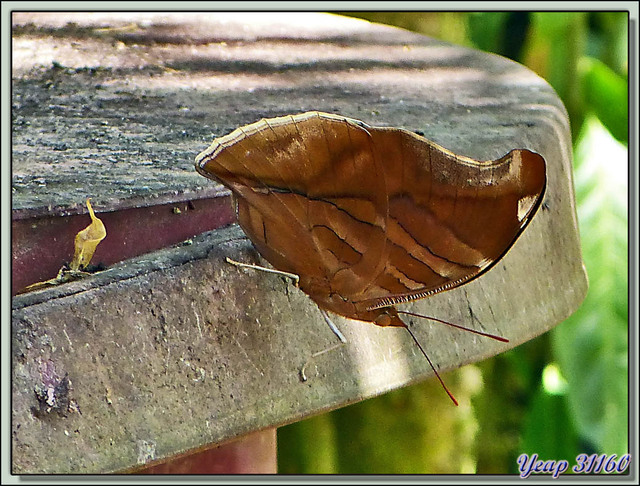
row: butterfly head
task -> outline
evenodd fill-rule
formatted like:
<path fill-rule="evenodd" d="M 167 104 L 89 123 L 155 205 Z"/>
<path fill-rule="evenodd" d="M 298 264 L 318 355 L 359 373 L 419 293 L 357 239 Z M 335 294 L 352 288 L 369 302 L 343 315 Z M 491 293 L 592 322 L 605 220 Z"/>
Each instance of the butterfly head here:
<path fill-rule="evenodd" d="M 406 325 L 399 316 L 395 307 L 389 306 L 371 309 L 364 307 L 363 302 L 355 302 L 347 298 L 336 292 L 328 293 L 320 291 L 314 292 L 312 286 L 306 282 L 301 281 L 300 287 L 304 289 L 317 304 L 321 308 L 351 319 L 363 321 L 372 323 L 382 327 L 406 327 Z"/>
<path fill-rule="evenodd" d="M 375 314 L 375 318 L 371 321 L 375 324 L 382 327 L 407 327 L 406 325 L 399 316 L 397 310 L 393 307 L 382 307 L 384 308 L 374 309 L 368 312 Z"/>

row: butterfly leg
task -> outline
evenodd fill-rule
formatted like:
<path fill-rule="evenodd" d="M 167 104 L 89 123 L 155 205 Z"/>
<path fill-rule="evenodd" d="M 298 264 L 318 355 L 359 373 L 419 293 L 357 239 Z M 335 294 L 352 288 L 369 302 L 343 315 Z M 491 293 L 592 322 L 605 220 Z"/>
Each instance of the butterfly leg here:
<path fill-rule="evenodd" d="M 299 277 L 298 275 L 291 273 L 268 268 L 256 265 L 245 263 L 238 262 L 227 257 L 226 258 L 227 263 L 231 264 L 238 267 L 249 268 L 279 275 L 292 279 L 295 286 L 298 287 Z"/>
<path fill-rule="evenodd" d="M 312 359 L 317 357 L 341 346 L 347 342 L 347 340 L 332 321 L 325 310 L 319 308 L 320 311 L 325 321 L 334 334 L 337 336 L 340 342 L 328 348 L 313 354 L 307 361 L 300 370 L 300 377 L 303 382 L 307 381 L 307 377 L 305 373 L 305 369 Z M 295 274 L 246 263 L 239 262 L 226 257 L 227 264 L 228 263 L 238 267 L 249 268 L 279 275 L 292 279 L 295 286 L 298 288 L 299 276 Z"/>
<path fill-rule="evenodd" d="M 328 325 L 332 331 L 338 338 L 341 342 L 342 343 L 347 343 L 346 339 L 342 334 L 334 323 L 333 323 L 328 314 L 325 310 L 319 308 L 320 311 L 325 321 Z"/>
<path fill-rule="evenodd" d="M 332 346 L 321 351 L 315 353 L 307 360 L 303 366 L 300 371 L 300 377 L 303 382 L 307 381 L 307 377 L 305 374 L 305 370 L 310 361 L 315 358 L 319 356 L 335 349 L 341 346 L 347 342 L 346 338 L 342 334 L 334 323 L 333 323 L 325 310 L 319 308 L 320 312 L 333 333 L 337 336 L 340 341 Z"/>

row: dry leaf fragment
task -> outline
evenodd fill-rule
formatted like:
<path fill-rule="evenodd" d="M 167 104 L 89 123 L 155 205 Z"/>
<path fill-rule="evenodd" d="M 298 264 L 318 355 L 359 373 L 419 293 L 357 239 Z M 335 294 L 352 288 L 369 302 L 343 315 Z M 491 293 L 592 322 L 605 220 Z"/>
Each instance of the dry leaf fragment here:
<path fill-rule="evenodd" d="M 86 202 L 92 222 L 90 225 L 78 233 L 75 238 L 75 253 L 73 259 L 68 268 L 64 266 L 59 270 L 57 276 L 52 279 L 35 283 L 28 286 L 18 293 L 19 294 L 40 289 L 55 286 L 67 282 L 76 280 L 90 274 L 81 270 L 89 264 L 98 244 L 106 237 L 106 230 L 102 221 L 96 217 L 94 212 L 90 203 L 90 198 Z"/>
<path fill-rule="evenodd" d="M 69 268 L 74 271 L 84 268 L 89 264 L 98 244 L 106 237 L 106 230 L 102 221 L 96 217 L 94 212 L 90 203 L 90 198 L 86 202 L 92 222 L 90 225 L 78 233 L 75 238 L 75 254 Z"/>

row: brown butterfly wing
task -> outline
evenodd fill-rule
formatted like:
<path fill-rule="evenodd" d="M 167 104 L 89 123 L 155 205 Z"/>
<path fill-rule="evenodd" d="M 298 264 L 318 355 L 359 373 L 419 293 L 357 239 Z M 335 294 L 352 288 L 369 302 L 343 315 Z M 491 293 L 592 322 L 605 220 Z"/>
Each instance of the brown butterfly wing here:
<path fill-rule="evenodd" d="M 546 185 L 545 163 L 539 155 L 526 150 L 515 150 L 496 161 L 480 162 L 458 156 L 418 136 L 404 130 L 367 127 L 361 122 L 334 115 L 313 112 L 261 121 L 239 129 L 217 140 L 196 159 L 196 167 L 203 175 L 217 179 L 231 189 L 236 197 L 239 223 L 260 252 L 275 268 L 300 275 L 300 286 L 320 307 L 354 319 L 375 321 L 380 313 L 375 310 L 406 301 L 421 298 L 465 283 L 486 271 L 508 251 L 539 206 Z M 399 319 L 393 319 L 391 325 L 403 325 Z"/>
<path fill-rule="evenodd" d="M 383 307 L 428 296 L 460 285 L 480 275 L 503 257 L 526 226 L 541 202 L 546 183 L 545 161 L 541 156 L 528 150 L 515 150 L 495 161 L 481 162 L 458 156 L 405 130 L 371 129 L 376 146 L 384 149 L 387 186 L 389 201 L 389 218 L 386 225 L 389 250 L 385 268 L 375 279 L 366 291 L 370 299 L 357 303 L 360 310 Z"/>
<path fill-rule="evenodd" d="M 387 192 L 381 163 L 368 131 L 354 121 L 340 117 L 313 112 L 304 114 L 260 121 L 239 129 L 217 140 L 196 159 L 196 169 L 205 176 L 215 178 L 231 189 L 236 197 L 239 223 L 259 251 L 274 267 L 300 276 L 300 287 L 325 309 L 355 318 L 352 308 L 343 308 L 344 298 L 366 300 L 365 291 L 386 266 L 386 248 Z"/>

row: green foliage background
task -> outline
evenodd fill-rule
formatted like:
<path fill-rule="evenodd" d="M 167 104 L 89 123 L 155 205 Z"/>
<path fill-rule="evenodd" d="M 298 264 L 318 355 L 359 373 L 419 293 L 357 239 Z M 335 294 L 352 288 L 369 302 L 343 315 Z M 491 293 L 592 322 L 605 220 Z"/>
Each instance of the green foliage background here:
<path fill-rule="evenodd" d="M 401 473 L 518 473 L 516 459 L 521 453 L 538 454 L 541 459 L 567 459 L 572 466 L 578 453 L 625 454 L 628 450 L 628 179 L 627 167 L 628 125 L 628 16 L 626 12 L 428 12 L 356 12 L 349 15 L 404 28 L 444 40 L 500 54 L 530 67 L 552 85 L 568 109 L 574 143 L 575 182 L 582 247 L 590 285 L 586 300 L 572 317 L 545 335 L 485 362 L 453 371 L 443 377 L 461 403 L 455 410 L 435 380 L 396 391 L 342 409 L 281 428 L 278 432 L 280 473 L 396 474 Z"/>

